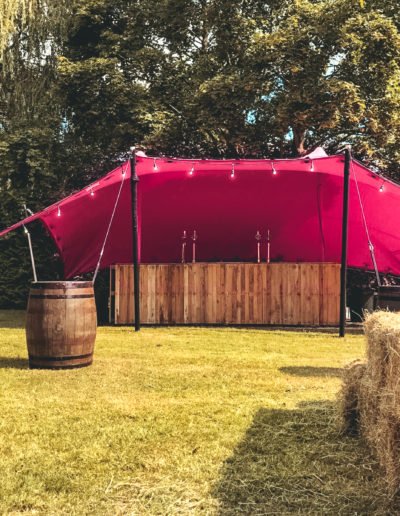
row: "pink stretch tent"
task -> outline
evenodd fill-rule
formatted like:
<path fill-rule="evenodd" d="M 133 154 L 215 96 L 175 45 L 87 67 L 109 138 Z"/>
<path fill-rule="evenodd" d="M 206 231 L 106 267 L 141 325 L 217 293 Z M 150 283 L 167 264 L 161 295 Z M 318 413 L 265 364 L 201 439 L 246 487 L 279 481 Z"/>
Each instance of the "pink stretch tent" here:
<path fill-rule="evenodd" d="M 271 260 L 291 262 L 340 262 L 343 178 L 343 155 L 286 160 L 218 160 L 156 159 L 137 155 L 140 246 L 141 263 L 173 263 L 181 260 L 181 238 L 184 230 L 191 236 L 194 230 L 198 233 L 197 248 L 197 261 L 254 261 L 256 257 L 255 233 L 259 230 L 263 237 L 263 256 L 265 260 L 265 237 L 269 229 L 271 237 Z M 101 269 L 116 263 L 132 263 L 132 243 L 130 166 L 128 161 L 85 189 L 1 232 L 0 236 L 27 223 L 40 219 L 56 243 L 63 261 L 67 279 L 95 269 L 122 181 L 121 194 L 101 263 Z M 376 262 L 380 272 L 400 274 L 400 187 L 365 168 L 357 162 L 353 162 L 350 175 L 349 266 L 369 270 L 373 268 L 361 206 L 363 205 L 371 242 L 375 248 Z M 186 257 L 191 260 L 190 246 Z"/>

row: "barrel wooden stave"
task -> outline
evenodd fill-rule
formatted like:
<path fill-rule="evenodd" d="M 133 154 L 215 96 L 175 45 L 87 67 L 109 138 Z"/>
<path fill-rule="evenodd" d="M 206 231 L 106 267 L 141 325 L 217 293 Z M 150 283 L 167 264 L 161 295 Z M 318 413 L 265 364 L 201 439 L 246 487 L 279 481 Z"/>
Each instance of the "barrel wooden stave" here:
<path fill-rule="evenodd" d="M 42 282 L 33 284 L 29 296 L 26 329 L 30 368 L 63 369 L 88 366 L 92 363 L 97 324 L 97 319 L 93 288 L 91 282 Z"/>

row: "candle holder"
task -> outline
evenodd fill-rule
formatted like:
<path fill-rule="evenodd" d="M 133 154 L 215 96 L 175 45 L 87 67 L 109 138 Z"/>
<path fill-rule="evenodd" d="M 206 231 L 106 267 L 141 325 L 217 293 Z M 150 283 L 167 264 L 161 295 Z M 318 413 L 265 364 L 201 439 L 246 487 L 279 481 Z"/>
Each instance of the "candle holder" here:
<path fill-rule="evenodd" d="M 255 236 L 255 238 L 257 242 L 257 263 L 260 263 L 261 259 L 260 246 L 261 248 L 261 234 L 259 230 L 258 230 Z"/>
<path fill-rule="evenodd" d="M 186 245 L 187 233 L 185 229 L 181 238 L 182 238 L 181 257 L 181 263 L 184 264 L 186 260 L 185 258 L 186 250 Z"/>
<path fill-rule="evenodd" d="M 196 230 L 194 230 L 192 237 L 192 242 L 193 240 L 192 247 L 192 263 L 196 263 L 196 243 L 198 236 Z"/>

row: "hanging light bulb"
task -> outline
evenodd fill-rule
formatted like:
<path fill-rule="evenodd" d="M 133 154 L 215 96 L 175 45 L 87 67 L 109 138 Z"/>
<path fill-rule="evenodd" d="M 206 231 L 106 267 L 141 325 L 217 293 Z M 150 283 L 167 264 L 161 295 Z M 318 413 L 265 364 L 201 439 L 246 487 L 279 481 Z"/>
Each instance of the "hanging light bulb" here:
<path fill-rule="evenodd" d="M 276 171 L 273 161 L 271 164 L 272 168 L 272 172 L 274 176 L 275 175 L 277 174 L 277 169 Z"/>
<path fill-rule="evenodd" d="M 154 172 L 158 171 L 158 168 L 155 157 L 153 160 L 153 171 L 156 171 Z"/>
<path fill-rule="evenodd" d="M 192 166 L 190 170 L 189 169 L 189 174 L 191 177 L 194 173 L 194 163 L 192 163 Z"/>
<path fill-rule="evenodd" d="M 379 193 L 380 191 L 382 193 L 384 190 L 384 184 L 383 182 L 379 189 Z"/>
<path fill-rule="evenodd" d="M 90 190 L 90 194 L 93 198 L 95 194 L 94 193 L 93 189 Z"/>
<path fill-rule="evenodd" d="M 233 179 L 235 178 L 235 172 L 234 163 L 232 163 L 232 167 L 230 176 L 232 180 Z"/>
<path fill-rule="evenodd" d="M 126 174 L 126 166 L 125 169 L 123 166 L 122 169 L 122 176 L 123 178 Z"/>
<path fill-rule="evenodd" d="M 314 163 L 312 159 L 311 162 L 310 171 L 313 172 L 314 170 Z"/>
<path fill-rule="evenodd" d="M 61 212 L 60 207 L 59 205 L 57 211 L 57 216 L 60 217 L 61 216 Z"/>

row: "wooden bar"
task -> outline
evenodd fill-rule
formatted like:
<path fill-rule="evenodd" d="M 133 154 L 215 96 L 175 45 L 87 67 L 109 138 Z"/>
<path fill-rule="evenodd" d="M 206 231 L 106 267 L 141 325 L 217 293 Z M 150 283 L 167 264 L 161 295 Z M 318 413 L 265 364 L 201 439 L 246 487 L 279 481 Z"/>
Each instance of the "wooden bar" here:
<path fill-rule="evenodd" d="M 212 324 L 227 325 L 231 324 L 313 326 L 335 326 L 339 324 L 340 274 L 340 265 L 331 263 L 198 263 L 194 264 L 141 264 L 141 319 L 144 324 Z M 119 264 L 112 267 L 113 288 L 110 293 L 110 322 L 117 324 L 130 324 L 134 323 L 133 296 L 133 270 L 132 265 Z"/>

